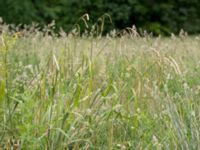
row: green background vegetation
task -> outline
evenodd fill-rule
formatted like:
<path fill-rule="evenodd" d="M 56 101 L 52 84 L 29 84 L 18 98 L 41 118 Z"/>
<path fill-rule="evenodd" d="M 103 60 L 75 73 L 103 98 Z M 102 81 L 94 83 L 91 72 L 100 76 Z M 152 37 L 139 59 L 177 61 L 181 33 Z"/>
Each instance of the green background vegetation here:
<path fill-rule="evenodd" d="M 112 19 L 113 23 L 112 25 L 109 20 L 105 21 L 105 31 L 109 31 L 111 29 L 123 29 L 129 26 L 135 25 L 139 28 L 156 33 L 161 33 L 168 34 L 171 32 L 175 33 L 179 33 L 180 29 L 184 29 L 186 31 L 191 34 L 200 33 L 200 5 L 199 0 L 168 0 L 164 1 L 158 0 L 41 0 L 4 0 L 0 2 L 0 16 L 8 23 L 22 24 L 20 23 L 30 24 L 34 21 L 44 25 L 51 22 L 52 20 L 56 20 L 56 28 L 62 27 L 66 31 L 70 31 L 73 27 L 73 26 L 83 14 L 87 13 L 90 15 L 90 19 L 89 23 L 92 24 L 96 23 L 99 17 L 108 12 Z M 80 24 L 84 25 L 82 22 Z"/>

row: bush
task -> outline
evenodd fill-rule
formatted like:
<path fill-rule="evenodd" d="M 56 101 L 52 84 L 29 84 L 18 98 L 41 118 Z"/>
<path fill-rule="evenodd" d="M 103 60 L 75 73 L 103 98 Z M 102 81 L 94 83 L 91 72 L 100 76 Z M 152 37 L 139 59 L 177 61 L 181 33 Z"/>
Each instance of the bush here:
<path fill-rule="evenodd" d="M 171 32 L 178 33 L 182 29 L 192 34 L 196 33 L 200 33 L 200 9 L 199 11 L 200 5 L 198 0 L 189 0 L 191 1 L 183 0 L 169 0 L 165 1 L 157 0 L 102 0 L 82 0 L 84 1 L 76 0 L 59 0 L 55 1 L 51 0 L 42 1 L 36 0 L 14 0 L 7 0 L 3 1 L 0 1 L 0 14 L 7 23 L 24 24 L 31 24 L 31 22 L 38 22 L 42 25 L 49 23 L 53 20 L 55 20 L 57 29 L 61 27 L 66 31 L 70 31 L 75 23 L 76 23 L 83 14 L 88 13 L 90 16 L 90 20 L 89 24 L 91 25 L 97 22 L 98 18 L 102 16 L 103 14 L 108 13 L 112 19 L 113 24 L 106 20 L 105 27 L 106 31 L 114 28 L 118 29 L 122 29 L 129 26 L 135 25 L 141 29 L 145 29 L 150 32 L 157 34 L 163 33 L 168 34 Z M 80 21 L 79 24 L 83 24 Z"/>

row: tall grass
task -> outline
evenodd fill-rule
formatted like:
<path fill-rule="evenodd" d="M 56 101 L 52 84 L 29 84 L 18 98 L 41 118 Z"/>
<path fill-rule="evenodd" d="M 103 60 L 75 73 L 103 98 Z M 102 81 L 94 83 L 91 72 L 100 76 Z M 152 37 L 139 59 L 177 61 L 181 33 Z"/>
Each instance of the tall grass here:
<path fill-rule="evenodd" d="M 24 32 L 22 37 L 18 34 L 10 35 L 5 31 L 1 34 L 0 49 L 0 135 L 0 148 L 6 149 L 116 149 L 200 149 L 200 77 L 200 66 L 199 62 L 200 58 L 200 37 L 189 37 L 183 34 L 169 38 L 154 38 L 150 36 L 140 37 L 132 30 L 130 34 L 125 34 L 120 37 L 114 37 L 113 32 L 111 36 L 103 37 L 84 36 L 82 37 L 63 34 L 58 37 L 54 35 L 51 36 L 38 31 L 30 32 Z"/>

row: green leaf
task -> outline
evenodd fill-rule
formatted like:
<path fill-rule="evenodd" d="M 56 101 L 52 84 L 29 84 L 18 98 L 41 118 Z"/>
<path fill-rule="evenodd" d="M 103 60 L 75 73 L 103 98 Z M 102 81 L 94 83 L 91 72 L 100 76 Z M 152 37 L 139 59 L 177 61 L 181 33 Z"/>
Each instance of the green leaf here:
<path fill-rule="evenodd" d="M 0 103 L 4 100 L 5 92 L 5 81 L 0 81 Z"/>

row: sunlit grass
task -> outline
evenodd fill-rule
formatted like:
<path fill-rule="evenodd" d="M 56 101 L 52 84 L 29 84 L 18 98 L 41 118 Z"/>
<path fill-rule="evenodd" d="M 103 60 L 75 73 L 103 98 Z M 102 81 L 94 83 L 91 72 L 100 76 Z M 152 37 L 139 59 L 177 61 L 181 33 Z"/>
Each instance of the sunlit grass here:
<path fill-rule="evenodd" d="M 10 148 L 15 147 L 21 149 L 200 149 L 200 100 L 200 62 L 200 37 L 189 37 L 184 35 L 177 37 L 173 36 L 170 38 L 155 38 L 148 36 L 142 37 L 126 35 L 117 38 L 105 37 L 100 38 L 90 37 L 62 36 L 58 37 L 46 35 L 45 36 L 38 32 L 24 36 L 9 36 L 5 33 L 1 35 L 0 48 L 0 121 L 0 148 Z"/>

